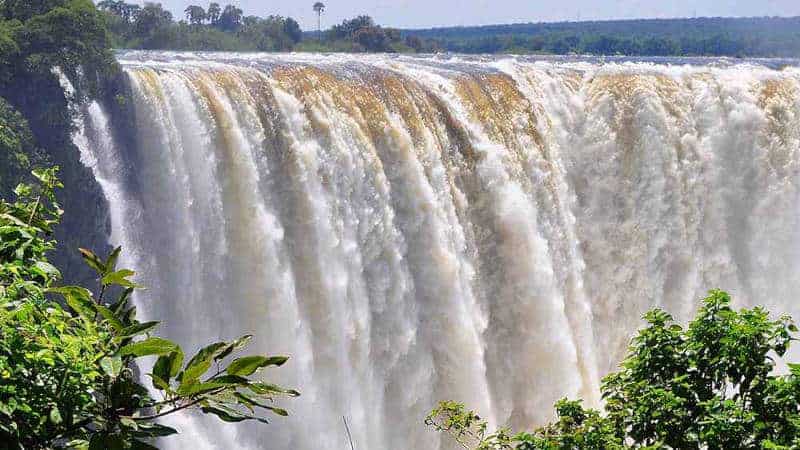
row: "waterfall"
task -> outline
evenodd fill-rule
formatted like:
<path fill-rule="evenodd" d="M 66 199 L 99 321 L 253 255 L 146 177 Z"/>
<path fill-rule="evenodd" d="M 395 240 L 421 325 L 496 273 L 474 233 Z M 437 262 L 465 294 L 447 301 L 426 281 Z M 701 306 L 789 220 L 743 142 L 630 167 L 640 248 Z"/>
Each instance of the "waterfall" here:
<path fill-rule="evenodd" d="M 441 437 L 424 429 L 423 417 L 441 399 L 465 402 L 492 423 L 527 428 L 553 418 L 552 403 L 562 397 L 581 397 L 588 406 L 599 406 L 599 379 L 617 365 L 645 310 L 658 305 L 686 321 L 707 289 L 718 287 L 731 291 L 740 306 L 763 304 L 776 313 L 800 314 L 794 295 L 800 291 L 800 230 L 798 201 L 800 150 L 800 68 L 773 69 L 757 63 L 693 65 L 497 58 L 210 54 L 133 52 L 119 55 L 130 85 L 132 142 L 116 143 L 109 116 L 97 103 L 86 106 L 79 147 L 110 202 L 111 243 L 125 247 L 126 263 L 139 271 L 138 281 L 149 287 L 136 298 L 148 319 L 162 320 L 164 333 L 191 351 L 210 341 L 254 333 L 254 352 L 291 355 L 288 365 L 264 372 L 264 378 L 297 388 L 304 395 L 281 404 L 293 413 L 268 425 L 227 425 L 191 413 L 172 420 L 184 433 L 161 443 L 172 448 L 247 449 L 340 449 L 348 445 L 341 417 L 347 417 L 357 449 L 449 449 Z"/>

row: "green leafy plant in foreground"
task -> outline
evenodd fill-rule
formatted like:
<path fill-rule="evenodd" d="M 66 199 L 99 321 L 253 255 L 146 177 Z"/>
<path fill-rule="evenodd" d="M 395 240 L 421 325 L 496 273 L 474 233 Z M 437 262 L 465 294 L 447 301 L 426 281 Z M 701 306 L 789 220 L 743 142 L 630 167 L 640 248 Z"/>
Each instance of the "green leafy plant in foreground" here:
<path fill-rule="evenodd" d="M 46 254 L 56 244 L 48 238 L 62 213 L 53 191 L 62 186 L 56 176 L 56 169 L 33 171 L 40 184 L 17 186 L 17 202 L 0 201 L 0 449 L 74 448 L 83 449 L 153 449 L 153 438 L 178 433 L 174 429 L 156 422 L 159 418 L 190 408 L 214 415 L 227 422 L 251 420 L 266 422 L 264 417 L 255 413 L 258 408 L 284 417 L 288 413 L 272 403 L 276 397 L 299 395 L 296 391 L 252 379 L 260 369 L 284 364 L 288 357 L 255 355 L 233 358 L 249 343 L 250 335 L 231 342 L 218 342 L 205 347 L 187 361 L 183 351 L 175 342 L 152 335 L 159 323 L 136 321 L 136 308 L 130 304 L 131 294 L 140 287 L 131 281 L 134 271 L 116 268 L 119 247 L 103 260 L 89 250 L 81 250 L 84 261 L 98 273 L 99 296 L 82 286 L 58 286 L 60 271 L 47 261 Z M 145 369 L 144 357 L 156 357 L 151 369 L 146 375 L 161 398 L 153 398 L 135 373 L 136 368 Z M 113 298 L 107 298 L 112 291 L 120 292 Z"/>
<path fill-rule="evenodd" d="M 701 449 L 714 450 L 737 449 L 800 449 L 800 364 L 788 364 L 789 374 L 776 374 L 776 359 L 785 355 L 797 329 L 789 316 L 772 321 L 764 308 L 733 310 L 728 293 L 714 290 L 705 298 L 695 319 L 685 328 L 676 323 L 670 315 L 658 308 L 644 315 L 647 325 L 633 340 L 619 370 L 605 377 L 601 389 L 605 405 L 603 411 L 584 408 L 579 401 L 560 400 L 556 405 L 557 421 L 533 431 L 515 434 L 505 428 L 490 433 L 487 423 L 459 402 L 443 402 L 426 417 L 426 424 L 436 430 L 448 433 L 464 448 L 485 450 L 652 449 Z"/>

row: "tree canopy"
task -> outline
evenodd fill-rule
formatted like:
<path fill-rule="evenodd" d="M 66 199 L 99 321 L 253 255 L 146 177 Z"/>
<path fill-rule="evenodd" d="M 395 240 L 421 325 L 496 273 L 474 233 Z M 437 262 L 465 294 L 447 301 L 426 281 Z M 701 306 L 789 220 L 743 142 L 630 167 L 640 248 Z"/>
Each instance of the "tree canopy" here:
<path fill-rule="evenodd" d="M 97 5 L 105 15 L 115 46 L 126 48 L 246 51 L 291 51 L 302 38 L 302 32 L 297 21 L 289 17 L 273 15 L 264 18 L 246 15 L 242 9 L 230 4 L 223 7 L 216 3 L 211 3 L 206 9 L 197 5 L 188 5 L 184 10 L 186 21 L 175 21 L 171 13 L 158 3 L 148 3 L 139 10 L 121 1 L 108 0 Z"/>
<path fill-rule="evenodd" d="M 369 15 L 360 15 L 333 26 L 326 31 L 320 29 L 304 33 L 292 26 L 277 36 L 272 26 L 262 27 L 261 23 L 280 16 L 271 15 L 261 19 L 231 4 L 223 5 L 212 3 L 206 8 L 189 3 L 184 10 L 185 20 L 176 21 L 159 3 L 146 3 L 144 8 L 118 0 L 103 0 L 97 6 L 106 13 L 116 46 L 126 48 L 193 50 L 266 51 L 404 52 L 428 53 L 444 51 L 464 53 L 575 54 L 644 56 L 681 56 L 792 57 L 800 53 L 800 36 L 796 31 L 800 25 L 800 18 L 731 18 L 653 19 L 587 22 L 537 23 L 410 30 L 401 30 L 379 26 Z M 317 1 L 311 7 L 320 19 L 326 4 Z M 280 18 L 290 24 L 297 24 L 295 19 Z"/>

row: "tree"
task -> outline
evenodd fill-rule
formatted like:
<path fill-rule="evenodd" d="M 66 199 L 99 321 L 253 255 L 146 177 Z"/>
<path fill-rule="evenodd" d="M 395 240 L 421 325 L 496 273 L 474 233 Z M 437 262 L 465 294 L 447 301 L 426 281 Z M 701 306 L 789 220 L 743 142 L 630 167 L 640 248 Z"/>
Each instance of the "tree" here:
<path fill-rule="evenodd" d="M 97 7 L 101 10 L 107 11 L 117 15 L 122 15 L 123 7 L 124 9 L 125 2 L 121 0 L 104 0 L 97 3 Z"/>
<path fill-rule="evenodd" d="M 103 0 L 97 4 L 98 9 L 105 11 L 123 20 L 126 24 L 134 22 L 137 15 L 141 9 L 140 5 L 128 4 L 121 0 Z"/>
<path fill-rule="evenodd" d="M 219 20 L 221 12 L 220 4 L 212 2 L 209 5 L 206 16 L 209 21 L 212 25 L 216 25 Z"/>
<path fill-rule="evenodd" d="M 283 33 L 289 37 L 293 43 L 297 43 L 301 41 L 302 37 L 302 31 L 298 22 L 290 17 L 286 17 L 283 22 Z"/>
<path fill-rule="evenodd" d="M 413 49 L 417 52 L 421 51 L 423 47 L 423 42 L 418 36 L 410 35 L 405 38 L 405 45 Z"/>
<path fill-rule="evenodd" d="M 326 6 L 321 2 L 316 2 L 313 6 L 313 10 L 317 13 L 318 17 L 318 33 L 320 41 L 322 40 L 321 23 L 321 16 L 324 11 Z"/>
<path fill-rule="evenodd" d="M 202 24 L 206 19 L 206 14 L 205 10 L 201 7 L 196 5 L 190 5 L 184 11 L 189 22 L 191 24 L 196 26 Z"/>
<path fill-rule="evenodd" d="M 226 5 L 216 24 L 221 30 L 230 32 L 238 30 L 242 23 L 243 14 L 242 10 L 233 5 Z"/>
<path fill-rule="evenodd" d="M 134 4 L 124 4 L 122 8 L 121 14 L 126 23 L 130 23 L 134 22 L 137 18 L 141 10 L 141 6 Z"/>
<path fill-rule="evenodd" d="M 339 25 L 333 26 L 331 32 L 335 39 L 353 39 L 356 33 L 363 28 L 374 28 L 378 26 L 370 16 L 362 15 L 351 19 L 345 20 Z"/>
<path fill-rule="evenodd" d="M 158 322 L 141 322 L 136 319 L 136 308 L 130 304 L 131 295 L 139 286 L 131 280 L 135 272 L 115 267 L 121 251 L 118 247 L 104 260 L 88 250 L 81 250 L 84 260 L 97 273 L 99 284 L 97 297 L 87 287 L 59 285 L 60 271 L 47 261 L 46 253 L 56 246 L 48 237 L 62 214 L 53 190 L 62 186 L 56 176 L 56 169 L 34 170 L 38 185 L 19 185 L 15 191 L 19 199 L 14 202 L 0 201 L 0 367 L 0 439 L 3 448 L 12 450 L 66 448 L 111 449 L 154 449 L 146 441 L 178 432 L 156 420 L 182 410 L 194 408 L 228 422 L 251 420 L 266 422 L 265 418 L 252 412 L 258 407 L 283 417 L 287 412 L 271 403 L 274 397 L 299 395 L 296 391 L 251 379 L 258 370 L 286 363 L 287 357 L 256 355 L 232 358 L 249 343 L 250 336 L 209 345 L 185 362 L 183 350 L 175 343 L 154 335 Z M 153 398 L 134 372 L 135 366 L 144 370 L 161 399 Z M 142 357 L 156 357 L 154 365 L 143 364 Z"/>
<path fill-rule="evenodd" d="M 108 49 L 108 38 L 103 19 L 90 0 L 52 0 L 44 6 L 39 2 L 0 2 L 0 14 L 7 19 L 16 31 L 7 37 L 14 41 L 14 51 L 4 62 L 13 66 L 12 71 L 28 83 L 31 72 L 37 72 L 41 75 L 51 77 L 52 67 L 58 66 L 68 73 L 77 70 L 79 66 L 89 69 L 108 64 L 113 58 Z M 2 39 L 2 30 L 6 27 L 0 27 L 0 39 Z M 3 89 L 0 85 L 0 95 Z"/>
<path fill-rule="evenodd" d="M 355 31 L 352 37 L 353 41 L 362 46 L 366 51 L 373 52 L 382 52 L 390 50 L 389 45 L 389 38 L 382 28 L 371 26 L 366 27 L 362 27 Z"/>
<path fill-rule="evenodd" d="M 604 412 L 583 408 L 578 401 L 562 400 L 556 404 L 557 422 L 530 432 L 513 435 L 507 428 L 488 434 L 486 421 L 457 403 L 444 402 L 427 417 L 426 424 L 452 435 L 465 448 L 488 449 L 596 449 L 661 448 L 722 450 L 727 449 L 800 449 L 800 364 L 788 364 L 789 374 L 775 374 L 775 358 L 785 355 L 797 329 L 789 316 L 772 320 L 763 308 L 733 310 L 729 294 L 715 290 L 704 300 L 696 318 L 684 329 L 665 312 L 655 308 L 644 316 L 648 326 L 638 333 L 618 371 L 605 377 L 601 388 L 605 404 Z"/>
<path fill-rule="evenodd" d="M 167 26 L 172 23 L 172 14 L 168 11 L 164 9 L 160 3 L 146 3 L 137 16 L 134 26 L 136 33 L 141 36 L 149 36 L 159 29 Z"/>

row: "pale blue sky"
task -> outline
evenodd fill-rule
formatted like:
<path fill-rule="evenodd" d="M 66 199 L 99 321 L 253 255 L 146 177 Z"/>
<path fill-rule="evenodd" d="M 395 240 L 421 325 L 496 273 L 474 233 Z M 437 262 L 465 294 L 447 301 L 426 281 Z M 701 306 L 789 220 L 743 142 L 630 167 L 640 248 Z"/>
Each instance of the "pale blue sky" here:
<path fill-rule="evenodd" d="M 323 27 L 340 22 L 344 19 L 361 14 L 371 15 L 382 25 L 407 28 L 460 25 L 477 25 L 505 23 L 575 20 L 630 18 L 655 18 L 705 16 L 800 16 L 800 0 L 574 0 L 327 0 L 323 1 L 327 7 L 323 20 Z M 277 14 L 294 17 L 304 29 L 316 29 L 316 16 L 311 7 L 315 0 L 217 0 L 222 6 L 230 2 L 240 7 L 248 14 L 263 16 Z M 182 11 L 189 4 L 208 5 L 208 0 L 155 0 L 171 10 L 178 17 L 183 17 Z"/>

